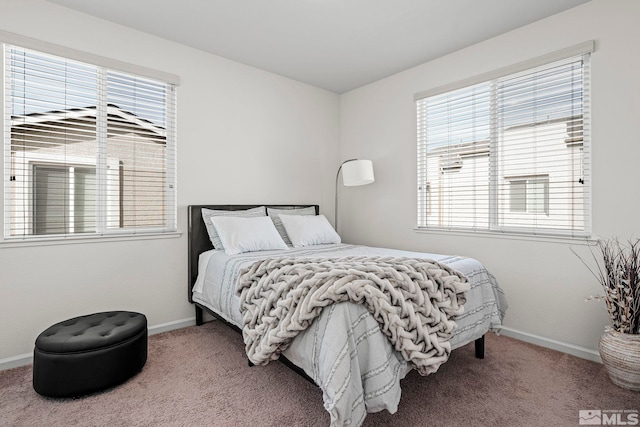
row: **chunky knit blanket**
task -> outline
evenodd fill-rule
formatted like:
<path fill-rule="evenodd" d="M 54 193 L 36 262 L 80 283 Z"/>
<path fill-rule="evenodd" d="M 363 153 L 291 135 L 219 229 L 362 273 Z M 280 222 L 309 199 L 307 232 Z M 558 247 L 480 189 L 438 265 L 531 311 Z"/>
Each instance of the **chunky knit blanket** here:
<path fill-rule="evenodd" d="M 432 260 L 390 257 L 348 257 L 329 259 L 279 258 L 260 261 L 241 271 L 237 291 L 240 296 L 243 321 L 243 335 L 249 360 L 256 364 L 265 364 L 277 357 L 301 331 L 307 328 L 326 306 L 343 301 L 350 301 L 364 305 L 378 322 L 381 329 L 404 359 L 422 375 L 433 373 L 448 359 L 451 349 L 449 342 L 456 328 L 455 317 L 463 312 L 464 294 L 469 288 L 466 277 L 447 266 Z"/>

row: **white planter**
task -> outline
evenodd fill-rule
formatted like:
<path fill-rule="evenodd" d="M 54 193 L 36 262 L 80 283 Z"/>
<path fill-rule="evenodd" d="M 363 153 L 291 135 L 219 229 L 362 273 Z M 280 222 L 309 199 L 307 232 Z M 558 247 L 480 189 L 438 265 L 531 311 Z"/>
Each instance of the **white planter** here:
<path fill-rule="evenodd" d="M 599 350 L 603 363 L 613 383 L 623 388 L 636 391 L 640 391 L 640 334 L 627 334 L 611 330 L 606 332 L 600 339 Z"/>

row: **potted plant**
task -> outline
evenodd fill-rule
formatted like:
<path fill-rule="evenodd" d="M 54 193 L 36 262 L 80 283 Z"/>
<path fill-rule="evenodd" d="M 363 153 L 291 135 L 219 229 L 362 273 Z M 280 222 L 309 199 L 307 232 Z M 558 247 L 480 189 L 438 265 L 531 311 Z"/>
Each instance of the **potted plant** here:
<path fill-rule="evenodd" d="M 591 250 L 596 266 L 591 268 L 582 258 L 578 256 L 596 278 L 603 288 L 605 294 L 587 299 L 604 300 L 613 326 L 606 328 L 599 342 L 600 356 L 612 382 L 624 388 L 640 391 L 640 240 L 630 241 L 622 244 L 618 239 L 599 240 L 596 251 Z"/>

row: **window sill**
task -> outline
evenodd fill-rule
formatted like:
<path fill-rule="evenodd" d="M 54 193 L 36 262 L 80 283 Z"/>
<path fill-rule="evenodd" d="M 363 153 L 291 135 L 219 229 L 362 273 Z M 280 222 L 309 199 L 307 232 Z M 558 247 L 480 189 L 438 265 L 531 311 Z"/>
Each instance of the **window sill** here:
<path fill-rule="evenodd" d="M 435 234 L 485 238 L 489 238 L 510 240 L 529 241 L 589 246 L 594 245 L 598 242 L 599 238 L 596 236 L 584 237 L 580 237 L 545 235 L 537 235 L 508 232 L 476 231 L 424 228 L 415 227 L 414 232 L 421 234 Z"/>
<path fill-rule="evenodd" d="M 97 235 L 85 236 L 72 236 L 62 237 L 58 236 L 49 238 L 45 237 L 37 237 L 11 238 L 0 241 L 0 249 L 10 248 L 44 246 L 92 243 L 131 241 L 176 238 L 182 237 L 182 232 L 176 231 L 175 232 L 153 233 L 134 233 L 105 235 L 95 236 Z"/>

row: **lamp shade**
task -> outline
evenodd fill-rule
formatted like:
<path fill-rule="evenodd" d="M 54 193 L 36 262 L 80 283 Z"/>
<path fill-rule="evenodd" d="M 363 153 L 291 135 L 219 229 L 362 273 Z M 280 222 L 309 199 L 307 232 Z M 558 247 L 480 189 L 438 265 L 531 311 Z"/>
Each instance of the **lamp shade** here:
<path fill-rule="evenodd" d="M 342 166 L 343 182 L 344 186 L 357 186 L 369 184 L 375 182 L 372 160 L 353 160 L 345 162 Z"/>

